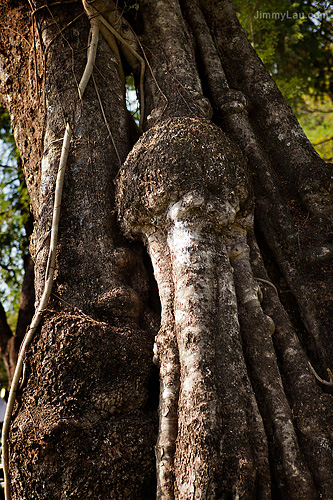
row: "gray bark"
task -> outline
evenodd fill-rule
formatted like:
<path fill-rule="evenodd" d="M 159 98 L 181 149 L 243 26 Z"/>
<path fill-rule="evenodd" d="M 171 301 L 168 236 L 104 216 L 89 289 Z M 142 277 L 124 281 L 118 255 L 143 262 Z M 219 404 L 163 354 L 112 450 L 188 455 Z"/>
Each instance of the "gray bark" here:
<path fill-rule="evenodd" d="M 10 112 L 22 158 L 34 215 L 37 223 L 31 247 L 36 264 L 36 298 L 41 299 L 48 250 L 55 180 L 66 122 L 73 130 L 62 202 L 53 296 L 26 357 L 27 377 L 15 405 L 9 436 L 10 470 L 13 500 L 63 498 L 126 499 L 306 499 L 332 498 L 332 395 L 310 374 L 309 359 L 323 378 L 332 358 L 329 329 L 333 317 L 329 309 L 329 261 L 317 260 L 318 248 L 326 248 L 329 219 L 328 194 L 319 190 L 326 180 L 325 167 L 302 134 L 296 120 L 239 27 L 229 1 L 143 0 L 136 15 L 133 9 L 116 12 L 114 2 L 103 0 L 92 4 L 116 26 L 122 38 L 111 37 L 104 23 L 94 73 L 81 101 L 77 87 L 85 67 L 89 25 L 80 3 L 33 4 L 34 32 L 27 4 L 11 2 L 0 10 L 0 19 L 9 29 L 0 34 L 0 61 L 3 78 L 0 95 Z M 138 139 L 125 106 L 123 75 L 133 72 L 142 104 L 144 134 Z M 160 319 L 151 274 L 143 244 L 151 260 L 161 307 Z M 298 211 L 290 210 L 292 194 L 283 187 L 294 186 L 299 202 Z M 146 62 L 144 81 L 140 83 L 141 64 L 135 53 Z M 283 129 L 280 139 L 276 116 Z"/>

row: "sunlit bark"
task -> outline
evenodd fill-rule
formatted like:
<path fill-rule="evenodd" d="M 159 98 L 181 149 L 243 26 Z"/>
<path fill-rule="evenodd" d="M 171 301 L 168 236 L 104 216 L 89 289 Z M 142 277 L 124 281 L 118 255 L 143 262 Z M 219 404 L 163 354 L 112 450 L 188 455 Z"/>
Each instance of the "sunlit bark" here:
<path fill-rule="evenodd" d="M 309 358 L 323 377 L 331 361 L 328 259 L 319 261 L 314 246 L 325 248 L 329 218 L 328 191 L 320 189 L 327 172 L 304 137 L 292 113 L 240 29 L 230 1 L 142 0 L 137 12 L 118 1 L 119 12 L 115 14 L 115 4 L 108 0 L 108 23 L 122 15 L 128 20 L 117 27 L 123 34 L 133 26 L 128 41 L 145 61 L 144 86 L 140 85 L 140 59 L 126 56 L 126 44 L 102 31 L 92 80 L 81 100 L 77 87 L 85 67 L 89 24 L 80 2 L 30 3 L 12 2 L 0 9 L 1 23 L 7 28 L 0 33 L 1 99 L 11 114 L 37 224 L 31 247 L 36 261 L 36 297 L 41 296 L 48 250 L 55 180 L 66 122 L 73 130 L 62 204 L 53 294 L 42 324 L 26 357 L 27 376 L 12 417 L 9 444 L 13 500 L 62 498 L 129 499 L 307 499 L 330 498 L 332 492 L 332 396 L 317 382 L 307 366 Z M 123 75 L 133 72 L 142 102 L 144 134 L 135 143 L 132 123 L 125 106 Z M 143 244 L 150 256 L 161 307 L 160 319 L 152 273 Z"/>

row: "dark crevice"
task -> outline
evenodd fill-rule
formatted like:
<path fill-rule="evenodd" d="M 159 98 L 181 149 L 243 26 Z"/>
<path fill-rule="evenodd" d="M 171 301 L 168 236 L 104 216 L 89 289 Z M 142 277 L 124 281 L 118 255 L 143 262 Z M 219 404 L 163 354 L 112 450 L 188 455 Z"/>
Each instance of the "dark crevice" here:
<path fill-rule="evenodd" d="M 159 379 L 159 370 L 157 366 L 153 365 L 152 368 L 150 377 L 149 377 L 147 389 L 148 389 L 148 395 L 146 403 L 144 409 L 148 412 L 157 412 L 159 403 L 160 386 Z"/>
<path fill-rule="evenodd" d="M 152 311 L 160 317 L 161 315 L 161 306 L 158 289 L 158 286 L 155 278 L 152 264 L 146 248 L 143 244 L 139 244 L 142 245 L 142 257 L 144 265 L 148 275 L 149 288 L 149 292 L 148 296 L 147 305 Z"/>
<path fill-rule="evenodd" d="M 302 315 L 296 298 L 290 289 L 281 272 L 268 245 L 265 240 L 265 237 L 255 221 L 255 232 L 265 266 L 267 272 L 270 280 L 274 283 L 278 290 L 280 302 L 286 311 L 295 331 L 304 350 L 313 358 L 317 358 L 317 350 L 311 334 L 306 327 L 302 318 Z"/>

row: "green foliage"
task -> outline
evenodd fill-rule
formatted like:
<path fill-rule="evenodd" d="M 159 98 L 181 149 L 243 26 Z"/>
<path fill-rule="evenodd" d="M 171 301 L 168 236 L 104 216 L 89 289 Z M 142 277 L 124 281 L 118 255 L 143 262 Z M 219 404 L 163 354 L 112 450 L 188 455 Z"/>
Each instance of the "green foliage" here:
<path fill-rule="evenodd" d="M 331 69 L 333 65 L 333 6 L 331 1 L 311 1 L 303 0 L 292 2 L 284 0 L 259 0 L 255 2 L 235 0 L 240 21 L 254 47 L 281 89 L 286 89 L 285 95 L 291 105 L 295 108 L 304 104 L 303 96 L 310 95 L 317 99 L 327 96 L 333 97 L 333 75 Z M 295 94 L 290 91 L 293 85 L 296 90 Z"/>
<path fill-rule="evenodd" d="M 1 144 L 0 163 L 0 299 L 8 312 L 8 321 L 14 332 L 18 312 L 20 292 L 23 276 L 23 261 L 22 257 L 28 250 L 28 243 L 24 229 L 29 217 L 29 199 L 19 156 L 14 140 L 8 114 L 4 109 L 0 107 L 0 138 Z"/>
<path fill-rule="evenodd" d="M 122 11 L 122 14 L 125 14 L 129 12 L 130 11 L 138 11 L 140 6 L 139 3 L 139 2 L 132 0 L 119 0 L 117 3 L 118 8 Z"/>
<path fill-rule="evenodd" d="M 135 9 L 135 10 L 139 10 L 139 4 L 138 2 L 128 1 L 124 1 L 126 10 Z"/>
<path fill-rule="evenodd" d="M 136 124 L 139 125 L 140 119 L 140 104 L 137 95 L 133 74 L 126 77 L 125 91 L 126 89 L 126 107 L 130 112 Z"/>
<path fill-rule="evenodd" d="M 333 65 L 333 4 L 329 1 L 318 0 L 314 1 L 302 0 L 291 2 L 284 0 L 259 0 L 255 2 L 250 1 L 234 0 L 240 21 L 256 51 L 272 75 L 278 86 L 296 114 L 302 127 L 317 151 L 324 160 L 332 159 L 333 137 L 333 113 L 328 112 L 333 108 L 333 74 L 331 69 Z"/>
<path fill-rule="evenodd" d="M 304 98 L 305 106 L 298 110 L 298 119 L 307 136 L 315 148 L 318 153 L 325 161 L 333 161 L 333 104 L 329 98 L 323 99 L 319 102 L 314 101 L 309 98 Z"/>

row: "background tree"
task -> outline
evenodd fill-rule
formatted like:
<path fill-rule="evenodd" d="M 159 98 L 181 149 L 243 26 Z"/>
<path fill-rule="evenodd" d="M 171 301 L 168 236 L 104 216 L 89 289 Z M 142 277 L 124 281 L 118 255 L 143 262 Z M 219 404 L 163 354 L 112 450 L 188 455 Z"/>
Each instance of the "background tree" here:
<path fill-rule="evenodd" d="M 28 249 L 28 239 L 33 230 L 33 222 L 29 207 L 29 200 L 27 189 L 20 159 L 13 137 L 8 113 L 0 107 L 0 138 L 3 144 L 0 184 L 0 219 L 1 223 L 0 240 L 0 270 L 1 276 L 0 299 L 0 349 L 6 373 L 2 373 L 1 384 L 5 386 L 6 382 L 10 384 L 16 363 L 18 349 L 33 315 L 34 309 L 34 289 L 33 264 Z M 6 315 L 3 303 L 11 313 Z"/>
<path fill-rule="evenodd" d="M 36 223 L 31 245 L 35 266 L 35 290 L 38 303 L 50 272 L 47 268 L 56 182 L 65 128 L 72 135 L 63 193 L 52 298 L 25 358 L 25 374 L 12 417 L 9 437 L 11 498 L 156 498 L 168 498 L 308 498 L 330 498 L 332 487 L 332 399 L 327 386 L 317 381 L 309 369 L 309 359 L 323 379 L 332 359 L 330 293 L 331 166 L 319 158 L 242 30 L 230 1 L 145 0 L 139 3 L 105 1 L 44 3 L 12 1 L 0 8 L 2 29 L 0 42 L 1 100 L 10 113 Z M 132 74 L 141 100 L 141 136 L 127 109 L 123 82 Z M 94 71 L 83 96 L 80 90 L 88 53 L 92 54 L 100 30 Z M 160 379 L 152 360 L 153 346 Z M 95 26 L 88 40 L 89 25 Z"/>
<path fill-rule="evenodd" d="M 332 98 L 333 94 L 333 87 L 332 76 L 329 70 L 332 63 L 332 55 L 333 33 L 332 22 L 333 10 L 331 2 L 323 1 L 318 2 L 298 1 L 292 3 L 281 0 L 263 0 L 255 2 L 240 2 L 236 0 L 235 5 L 239 13 L 240 21 L 244 27 L 253 45 L 269 70 L 275 75 L 278 85 L 286 90 L 288 98 L 295 103 L 301 100 L 302 96 L 311 94 L 316 98 L 328 95 Z"/>
<path fill-rule="evenodd" d="M 283 0 L 259 0 L 255 2 L 243 2 L 235 0 L 235 4 L 240 21 L 246 32 L 249 39 L 294 111 L 302 126 L 315 148 L 324 159 L 331 160 L 333 155 L 333 137 L 332 120 L 333 116 L 332 97 L 332 74 L 331 69 L 333 61 L 333 32 L 332 27 L 333 9 L 331 3 L 326 1 L 315 2 L 299 1 L 290 3 Z"/>

